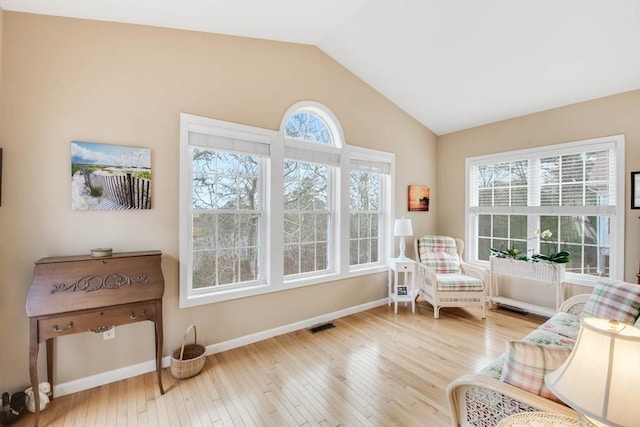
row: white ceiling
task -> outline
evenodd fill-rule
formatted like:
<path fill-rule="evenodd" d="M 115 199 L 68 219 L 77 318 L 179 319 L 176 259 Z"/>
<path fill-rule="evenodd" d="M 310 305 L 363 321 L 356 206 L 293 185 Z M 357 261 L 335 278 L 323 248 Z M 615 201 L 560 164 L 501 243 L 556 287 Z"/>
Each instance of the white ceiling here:
<path fill-rule="evenodd" d="M 640 0 L 308 0 L 0 0 L 0 8 L 7 10 L 194 30 L 316 45 L 438 135 L 573 103 L 640 88 Z"/>

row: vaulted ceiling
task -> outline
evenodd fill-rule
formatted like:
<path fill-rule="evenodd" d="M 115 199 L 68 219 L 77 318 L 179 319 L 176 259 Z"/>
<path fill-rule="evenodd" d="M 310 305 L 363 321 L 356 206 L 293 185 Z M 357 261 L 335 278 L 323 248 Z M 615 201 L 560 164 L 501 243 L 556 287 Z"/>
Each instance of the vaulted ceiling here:
<path fill-rule="evenodd" d="M 317 46 L 438 135 L 565 105 L 640 88 L 640 0 L 245 0 L 0 0 L 0 8 L 6 10 L 176 28 L 308 44 Z"/>

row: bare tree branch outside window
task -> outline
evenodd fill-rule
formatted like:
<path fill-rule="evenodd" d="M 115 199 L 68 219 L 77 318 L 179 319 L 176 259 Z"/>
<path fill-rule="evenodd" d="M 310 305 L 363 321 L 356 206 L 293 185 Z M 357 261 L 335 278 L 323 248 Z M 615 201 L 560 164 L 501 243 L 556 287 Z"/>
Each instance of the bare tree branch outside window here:
<path fill-rule="evenodd" d="M 227 285 L 256 280 L 259 276 L 258 263 L 261 249 L 258 240 L 260 219 L 258 185 L 259 162 L 257 157 L 226 152 L 197 149 L 193 151 L 193 190 L 192 194 L 193 212 L 193 288 Z"/>

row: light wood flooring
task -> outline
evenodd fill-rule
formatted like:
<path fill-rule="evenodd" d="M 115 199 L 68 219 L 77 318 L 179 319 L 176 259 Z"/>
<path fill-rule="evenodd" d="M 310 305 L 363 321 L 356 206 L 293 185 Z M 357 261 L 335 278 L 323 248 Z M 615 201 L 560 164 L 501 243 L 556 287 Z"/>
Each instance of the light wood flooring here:
<path fill-rule="evenodd" d="M 396 315 L 392 307 L 384 306 L 333 321 L 336 327 L 313 334 L 306 330 L 290 333 L 243 347 L 209 356 L 201 373 L 191 379 L 175 380 L 166 368 L 163 373 L 166 395 L 159 394 L 154 372 L 55 399 L 49 408 L 41 413 L 41 426 L 381 426 L 449 426 L 451 421 L 445 391 L 447 384 L 458 376 L 477 371 L 503 352 L 506 340 L 520 338 L 545 320 L 533 315 L 522 315 L 500 310 L 488 310 L 486 319 L 482 321 L 478 307 L 441 309 L 441 319 L 434 320 L 431 306 L 420 300 L 413 315 L 409 307 L 400 306 Z M 33 422 L 33 414 L 27 414 L 15 426 L 30 426 Z"/>

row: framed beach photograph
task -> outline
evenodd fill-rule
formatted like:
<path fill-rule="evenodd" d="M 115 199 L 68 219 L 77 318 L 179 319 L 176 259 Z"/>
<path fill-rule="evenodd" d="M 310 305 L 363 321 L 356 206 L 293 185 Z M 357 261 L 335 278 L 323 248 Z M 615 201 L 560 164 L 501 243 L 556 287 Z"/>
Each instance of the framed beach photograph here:
<path fill-rule="evenodd" d="M 430 188 L 426 186 L 410 185 L 408 188 L 408 211 L 429 211 Z"/>
<path fill-rule="evenodd" d="M 72 210 L 114 210 L 151 209 L 151 149 L 145 148 L 75 141 L 71 141 L 71 180 Z"/>
<path fill-rule="evenodd" d="M 640 209 L 640 170 L 635 172 L 631 172 L 631 209 Z"/>

